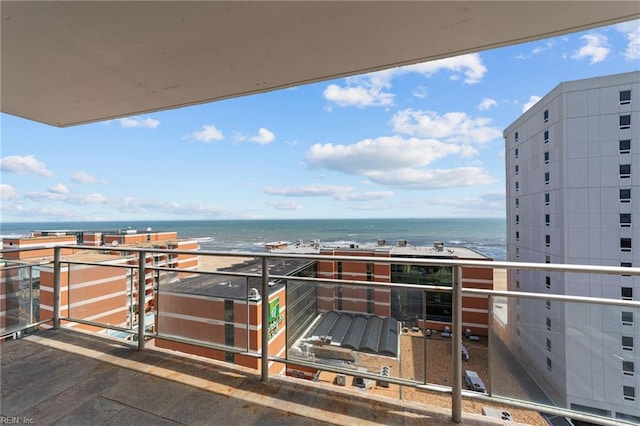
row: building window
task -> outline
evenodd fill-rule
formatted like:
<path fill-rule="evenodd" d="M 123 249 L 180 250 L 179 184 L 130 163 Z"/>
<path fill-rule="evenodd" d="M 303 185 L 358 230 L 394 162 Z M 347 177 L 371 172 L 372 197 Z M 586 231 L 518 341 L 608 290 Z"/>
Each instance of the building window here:
<path fill-rule="evenodd" d="M 519 157 L 519 150 L 517 147 L 514 151 L 514 157 L 517 158 Z"/>
<path fill-rule="evenodd" d="M 549 311 L 551 308 L 551 302 L 550 300 L 546 300 L 546 307 Z"/>
<path fill-rule="evenodd" d="M 622 213 L 618 216 L 620 216 L 620 226 L 623 227 L 631 227 L 631 214 L 629 213 Z"/>
<path fill-rule="evenodd" d="M 622 313 L 621 311 L 622 325 L 628 326 L 632 326 L 633 324 L 633 312 L 629 312 L 623 311 Z"/>
<path fill-rule="evenodd" d="M 520 237 L 520 235 L 519 231 L 516 231 L 515 236 L 516 241 L 519 241 Z"/>
<path fill-rule="evenodd" d="M 619 150 L 621 154 L 630 153 L 631 147 L 631 140 L 629 139 L 625 139 L 627 140 L 620 140 L 619 143 Z"/>
<path fill-rule="evenodd" d="M 631 189 L 621 189 L 619 190 L 619 194 L 620 202 L 623 203 L 627 203 L 631 202 Z"/>
<path fill-rule="evenodd" d="M 631 90 L 623 90 L 619 92 L 619 104 L 622 105 L 627 105 L 631 103 Z"/>
<path fill-rule="evenodd" d="M 621 262 L 620 265 L 622 267 L 626 267 L 631 268 L 632 266 L 632 262 Z M 626 274 L 622 274 L 622 276 L 630 276 L 632 275 Z"/>
<path fill-rule="evenodd" d="M 550 156 L 548 151 L 547 151 L 545 152 L 544 153 L 544 163 L 547 164 L 549 163 Z"/>
<path fill-rule="evenodd" d="M 519 181 L 516 181 L 515 184 L 515 190 L 518 191 L 519 191 Z"/>
<path fill-rule="evenodd" d="M 546 345 L 547 351 L 551 351 L 551 341 L 548 337 L 546 340 Z"/>
<path fill-rule="evenodd" d="M 626 300 L 633 300 L 633 288 L 631 287 L 622 287 L 621 290 L 621 299 Z"/>
<path fill-rule="evenodd" d="M 545 263 L 549 264 L 551 263 L 550 261 L 550 257 L 551 256 L 547 255 L 545 257 Z"/>
<path fill-rule="evenodd" d="M 549 205 L 550 203 L 550 195 L 549 193 L 545 193 L 544 195 L 545 205 Z"/>
<path fill-rule="evenodd" d="M 551 287 L 551 278 L 550 276 L 546 276 L 545 279 L 545 285 L 547 289 L 550 289 Z"/>
<path fill-rule="evenodd" d="M 634 376 L 635 374 L 634 362 L 632 361 L 622 361 L 622 366 L 623 374 L 626 375 L 630 376 Z"/>
<path fill-rule="evenodd" d="M 631 115 L 623 115 L 619 117 L 619 128 L 622 130 L 626 129 L 630 129 L 631 119 Z"/>
<path fill-rule="evenodd" d="M 515 254 L 516 258 L 519 258 L 520 254 L 519 249 L 517 246 L 515 249 Z"/>
<path fill-rule="evenodd" d="M 623 386 L 623 391 L 624 399 L 627 400 L 631 401 L 635 401 L 635 387 L 631 386 Z"/>
<path fill-rule="evenodd" d="M 549 111 L 548 109 L 543 112 L 543 116 L 544 122 L 548 122 L 549 118 Z"/>
<path fill-rule="evenodd" d="M 545 214 L 545 226 L 550 226 L 550 214 Z"/>
<path fill-rule="evenodd" d="M 518 224 L 519 224 L 519 215 L 515 215 L 515 223 Z"/>
<path fill-rule="evenodd" d="M 552 371 L 552 362 L 550 358 L 548 356 L 547 359 L 547 366 L 548 370 Z"/>
<path fill-rule="evenodd" d="M 343 274 L 342 267 L 343 267 L 342 262 L 337 262 L 337 279 L 341 279 L 343 278 Z"/>
<path fill-rule="evenodd" d="M 551 319 L 547 317 L 546 320 L 546 326 L 547 330 L 551 331 Z"/>
<path fill-rule="evenodd" d="M 545 235 L 545 245 L 546 247 L 550 247 L 550 235 Z"/>
<path fill-rule="evenodd" d="M 516 280 L 516 290 L 520 290 L 520 281 L 518 280 Z M 519 313 L 518 316 L 519 318 Z"/>
<path fill-rule="evenodd" d="M 373 281 L 373 264 L 371 263 L 367 263 L 366 266 L 367 281 Z M 372 288 L 371 290 L 373 290 Z"/>
<path fill-rule="evenodd" d="M 519 165 L 515 165 L 515 175 L 518 175 L 519 173 Z"/>
<path fill-rule="evenodd" d="M 632 251 L 632 243 L 631 238 L 620 238 L 620 247 L 621 251 L 628 252 Z"/>
<path fill-rule="evenodd" d="M 631 165 L 629 164 L 624 164 L 619 166 L 620 178 L 630 178 L 631 169 Z"/>
<path fill-rule="evenodd" d="M 546 130 L 544 132 L 544 143 L 548 143 L 549 141 L 549 132 L 550 131 Z"/>
<path fill-rule="evenodd" d="M 515 142 L 518 142 L 519 138 L 519 133 L 517 130 L 514 134 L 514 138 Z"/>
<path fill-rule="evenodd" d="M 519 198 L 516 198 L 515 201 L 515 207 L 518 208 L 520 204 L 519 202 Z"/>
<path fill-rule="evenodd" d="M 545 184 L 549 184 L 550 180 L 550 174 L 549 172 L 545 172 L 544 176 Z"/>
<path fill-rule="evenodd" d="M 622 349 L 628 351 L 633 351 L 634 349 L 634 338 L 631 336 L 622 336 L 621 341 L 622 339 Z"/>

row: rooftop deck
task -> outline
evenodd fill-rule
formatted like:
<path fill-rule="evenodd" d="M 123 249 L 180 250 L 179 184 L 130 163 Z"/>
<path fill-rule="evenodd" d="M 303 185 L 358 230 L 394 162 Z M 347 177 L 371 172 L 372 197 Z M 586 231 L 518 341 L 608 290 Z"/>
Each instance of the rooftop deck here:
<path fill-rule="evenodd" d="M 346 390 L 332 386 L 279 376 L 270 378 L 267 383 L 260 381 L 259 372 L 234 365 L 162 350 L 148 344 L 144 351 L 137 351 L 135 347 L 113 339 L 64 329 L 43 331 L 18 340 L 3 341 L 1 345 L 1 413 L 3 417 L 18 418 L 21 424 L 30 421 L 35 424 L 160 424 L 206 425 L 210 424 L 261 425 L 277 424 L 396 425 L 452 424 L 450 410 L 432 406 Z M 463 413 L 463 423 L 469 425 L 490 425 L 503 423 L 480 415 Z"/>

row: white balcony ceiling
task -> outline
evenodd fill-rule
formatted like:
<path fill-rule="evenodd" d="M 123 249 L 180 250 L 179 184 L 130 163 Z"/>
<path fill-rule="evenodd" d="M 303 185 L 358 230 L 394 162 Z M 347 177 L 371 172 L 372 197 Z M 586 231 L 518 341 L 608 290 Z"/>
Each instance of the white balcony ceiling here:
<path fill-rule="evenodd" d="M 188 2 L 184 1 L 118 2 L 104 1 L 66 2 L 3 1 L 1 5 L 1 106 L 3 112 L 56 126 L 66 126 L 207 102 L 483 50 L 634 19 L 640 17 L 640 1 L 478 1 L 292 2 L 282 1 Z"/>

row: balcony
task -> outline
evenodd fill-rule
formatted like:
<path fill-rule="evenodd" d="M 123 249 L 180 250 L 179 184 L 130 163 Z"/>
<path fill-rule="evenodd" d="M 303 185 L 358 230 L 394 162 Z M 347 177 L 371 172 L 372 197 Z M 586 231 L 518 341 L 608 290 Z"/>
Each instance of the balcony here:
<path fill-rule="evenodd" d="M 514 263 L 461 260 L 352 257 L 269 253 L 230 253 L 196 252 L 202 258 L 244 258 L 246 267 L 185 269 L 101 261 L 72 259 L 61 254 L 64 247 L 57 247 L 52 262 L 42 265 L 7 263 L 3 269 L 2 294 L 2 417 L 37 423 L 113 423 L 123 421 L 139 424 L 277 423 L 306 424 L 503 424 L 505 412 L 514 423 L 547 424 L 546 418 L 563 425 L 564 417 L 601 424 L 633 424 L 632 417 L 588 411 L 569 405 L 558 392 L 557 375 L 568 390 L 576 377 L 557 361 L 572 354 L 603 350 L 605 361 L 619 364 L 620 404 L 633 416 L 635 404 L 636 352 L 627 353 L 624 346 L 637 335 L 633 319 L 640 319 L 640 302 L 465 287 L 467 270 L 528 271 L 581 276 L 640 276 L 639 268 Z M 336 336 L 313 336 L 330 310 L 319 308 L 332 290 L 356 324 L 355 305 L 376 313 L 393 303 L 389 294 L 401 302 L 394 311 L 404 313 L 415 294 L 424 301 L 422 317 L 397 323 L 397 346 L 390 344 L 378 353 L 363 342 L 356 350 L 348 349 L 349 331 L 339 346 Z M 319 262 L 382 265 L 402 264 L 450 270 L 451 283 L 430 281 L 425 284 L 364 281 L 353 269 L 351 279 L 320 278 L 315 267 Z M 154 277 L 153 295 L 137 290 L 136 277 L 145 277 L 151 271 Z M 469 371 L 476 371 L 487 393 L 469 390 Z M 195 254 L 188 252 L 119 248 L 144 260 L 149 252 Z M 484 311 L 487 319 L 485 335 L 480 327 L 471 328 L 469 319 Z M 595 333 L 587 319 L 602 318 L 603 328 Z M 526 355 L 528 346 L 547 340 L 530 356 Z M 602 341 L 596 345 L 592 335 L 600 335 Z M 91 251 L 105 251 L 98 247 L 82 247 Z M 426 310 L 441 309 L 435 317 Z M 447 279 L 441 269 L 438 280 Z"/>

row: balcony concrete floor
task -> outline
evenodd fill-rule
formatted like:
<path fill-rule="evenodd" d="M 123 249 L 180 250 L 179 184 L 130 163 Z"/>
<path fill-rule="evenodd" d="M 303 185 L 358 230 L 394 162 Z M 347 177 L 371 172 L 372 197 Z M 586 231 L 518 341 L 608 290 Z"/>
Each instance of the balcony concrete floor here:
<path fill-rule="evenodd" d="M 150 347 L 142 351 L 116 340 L 69 330 L 48 330 L 17 340 L 4 341 L 0 346 L 1 401 L 0 412 L 3 417 L 15 417 L 21 423 L 69 425 L 109 424 L 160 425 L 322 425 L 327 424 L 350 425 L 402 425 L 451 424 L 449 410 L 410 402 L 387 398 L 287 377 L 271 377 L 267 383 L 261 382 L 258 371 Z M 463 414 L 464 425 L 490 425 L 502 422 L 474 414 Z"/>

